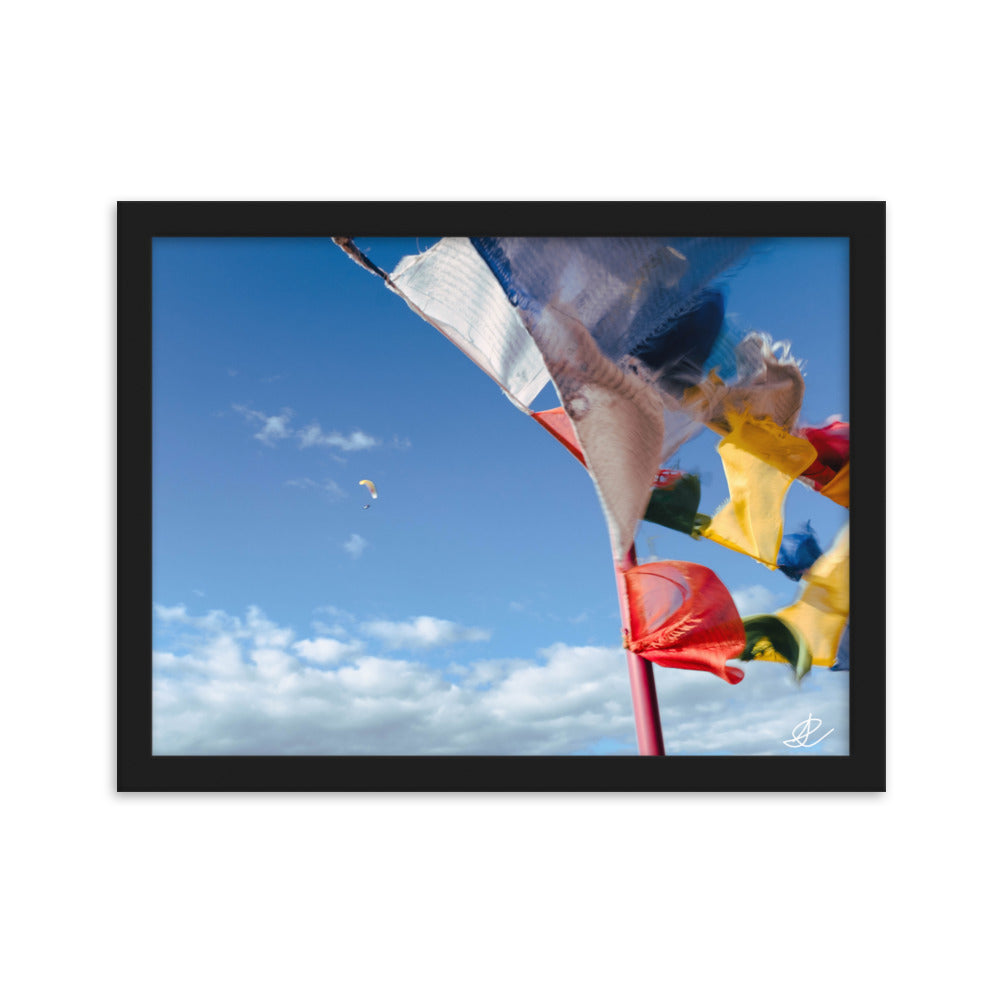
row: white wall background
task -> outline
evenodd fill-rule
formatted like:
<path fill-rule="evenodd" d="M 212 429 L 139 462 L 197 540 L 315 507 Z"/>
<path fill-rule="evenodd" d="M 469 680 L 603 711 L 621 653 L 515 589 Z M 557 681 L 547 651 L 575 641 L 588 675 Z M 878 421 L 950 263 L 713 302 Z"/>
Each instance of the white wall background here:
<path fill-rule="evenodd" d="M 21 5 L 5 15 L 2 285 L 3 607 L 4 923 L 0 985 L 10 997 L 553 997 L 905 996 L 980 993 L 996 877 L 992 799 L 997 684 L 994 568 L 971 523 L 993 509 L 989 451 L 976 449 L 976 430 L 994 425 L 996 230 L 993 39 L 970 2 L 933 7 L 848 2 L 816 8 L 794 3 L 543 5 L 249 3 L 125 3 Z M 360 198 L 888 199 L 889 205 L 889 788 L 887 795 L 463 795 L 115 795 L 114 779 L 115 200 L 121 199 L 353 199 Z"/>

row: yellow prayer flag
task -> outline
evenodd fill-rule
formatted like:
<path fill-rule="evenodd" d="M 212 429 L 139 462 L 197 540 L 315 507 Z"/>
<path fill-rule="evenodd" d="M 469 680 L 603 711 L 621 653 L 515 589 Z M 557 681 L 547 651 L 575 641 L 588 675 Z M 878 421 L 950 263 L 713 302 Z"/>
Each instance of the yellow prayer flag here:
<path fill-rule="evenodd" d="M 824 496 L 845 507 L 849 508 L 849 474 L 850 466 L 847 462 L 820 492 Z"/>
<path fill-rule="evenodd" d="M 836 661 L 837 650 L 849 613 L 849 526 L 845 524 L 829 551 L 823 554 L 803 576 L 804 587 L 797 601 L 792 605 L 775 613 L 778 617 L 799 629 L 804 635 L 812 653 L 813 665 L 831 667 Z M 778 660 L 777 655 L 762 658 Z"/>
<path fill-rule="evenodd" d="M 718 451 L 723 463 L 730 494 L 729 499 L 713 517 L 710 525 L 702 531 L 703 535 L 724 546 L 750 556 L 775 569 L 783 533 L 783 505 L 790 483 L 815 461 L 817 454 L 811 443 L 790 433 L 772 421 L 731 412 L 726 415 L 730 431 L 719 444 Z"/>

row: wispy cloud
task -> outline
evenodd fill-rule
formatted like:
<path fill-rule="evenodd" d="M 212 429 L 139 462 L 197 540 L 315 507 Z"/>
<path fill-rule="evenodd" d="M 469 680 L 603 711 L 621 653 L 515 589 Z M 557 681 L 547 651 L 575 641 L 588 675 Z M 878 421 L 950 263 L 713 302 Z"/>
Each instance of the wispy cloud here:
<path fill-rule="evenodd" d="M 362 553 L 368 544 L 367 540 L 356 533 L 352 533 L 349 539 L 343 544 L 343 548 L 354 558 L 358 558 Z"/>
<path fill-rule="evenodd" d="M 156 618 L 163 622 L 177 622 L 189 620 L 187 609 L 185 605 L 165 606 L 154 604 L 154 614 Z"/>
<path fill-rule="evenodd" d="M 322 606 L 313 610 L 316 617 L 309 625 L 317 635 L 344 638 L 349 635 L 348 625 L 353 626 L 356 620 L 354 613 L 332 606 Z"/>
<path fill-rule="evenodd" d="M 232 404 L 232 408 L 249 422 L 259 426 L 254 438 L 272 446 L 276 441 L 294 437 L 298 440 L 300 448 L 315 447 L 335 448 L 347 452 L 366 450 L 376 447 L 381 442 L 376 438 L 358 428 L 347 434 L 336 431 L 324 431 L 316 421 L 296 430 L 291 423 L 294 412 L 288 408 L 283 408 L 279 414 L 271 415 L 241 404 Z M 393 447 L 408 447 L 410 442 L 401 443 L 399 437 L 393 437 Z"/>
<path fill-rule="evenodd" d="M 318 423 L 312 423 L 297 432 L 300 448 L 315 447 L 335 447 L 345 451 L 353 451 L 369 449 L 374 447 L 379 443 L 376 438 L 360 430 L 356 430 L 347 435 L 334 431 L 324 432 Z"/>
<path fill-rule="evenodd" d="M 425 650 L 459 642 L 484 641 L 490 639 L 490 632 L 480 628 L 465 627 L 453 622 L 428 616 L 418 616 L 408 621 L 398 622 L 381 620 L 365 622 L 361 627 L 366 634 L 376 638 L 390 649 L 412 649 Z"/>
<path fill-rule="evenodd" d="M 154 652 L 154 752 L 164 754 L 569 754 L 595 752 L 635 753 L 634 725 L 623 651 L 612 647 L 554 645 L 527 659 L 478 659 L 439 670 L 411 656 L 393 658 L 371 655 L 358 634 L 337 640 L 322 635 L 295 641 L 290 629 L 275 624 L 257 607 L 240 617 L 217 611 L 193 617 L 181 606 L 159 607 L 156 612 L 166 632 Z M 656 676 L 667 751 L 673 754 L 842 754 L 848 751 L 847 687 L 850 675 L 816 668 L 798 685 L 786 665 L 755 660 L 742 684 L 732 686 L 705 672 L 657 669 Z M 812 749 L 789 749 L 783 742 L 810 713 L 835 733 Z"/>
<path fill-rule="evenodd" d="M 233 404 L 233 409 L 240 413 L 250 422 L 261 424 L 260 429 L 253 437 L 268 445 L 273 445 L 275 441 L 287 438 L 291 435 L 290 421 L 293 414 L 292 410 L 284 409 L 279 415 L 268 415 L 260 411 L 254 410 L 239 404 Z"/>

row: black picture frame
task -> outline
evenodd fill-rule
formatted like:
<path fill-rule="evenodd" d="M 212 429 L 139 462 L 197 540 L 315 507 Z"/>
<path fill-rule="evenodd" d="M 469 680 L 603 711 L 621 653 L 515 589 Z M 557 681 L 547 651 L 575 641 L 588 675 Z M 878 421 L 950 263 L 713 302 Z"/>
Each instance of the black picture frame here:
<path fill-rule="evenodd" d="M 123 791 L 885 791 L 885 264 L 886 204 L 882 202 L 168 202 L 118 202 L 118 618 L 117 789 Z M 414 236 L 432 232 L 441 235 L 658 235 L 847 237 L 850 241 L 850 422 L 863 430 L 851 440 L 851 548 L 858 555 L 851 564 L 849 756 L 590 757 L 486 756 L 155 756 L 152 752 L 152 404 L 152 244 L 157 236 Z"/>

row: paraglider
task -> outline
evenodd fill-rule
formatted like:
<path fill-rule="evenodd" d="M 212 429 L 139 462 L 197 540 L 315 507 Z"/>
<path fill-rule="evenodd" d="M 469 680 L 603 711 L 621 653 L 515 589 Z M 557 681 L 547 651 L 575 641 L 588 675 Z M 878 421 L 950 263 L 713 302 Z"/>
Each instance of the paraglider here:
<path fill-rule="evenodd" d="M 359 481 L 359 485 L 367 487 L 373 500 L 378 498 L 378 494 L 375 485 L 371 480 L 365 479 Z M 363 505 L 362 509 L 369 509 L 371 505 L 367 503 Z"/>

